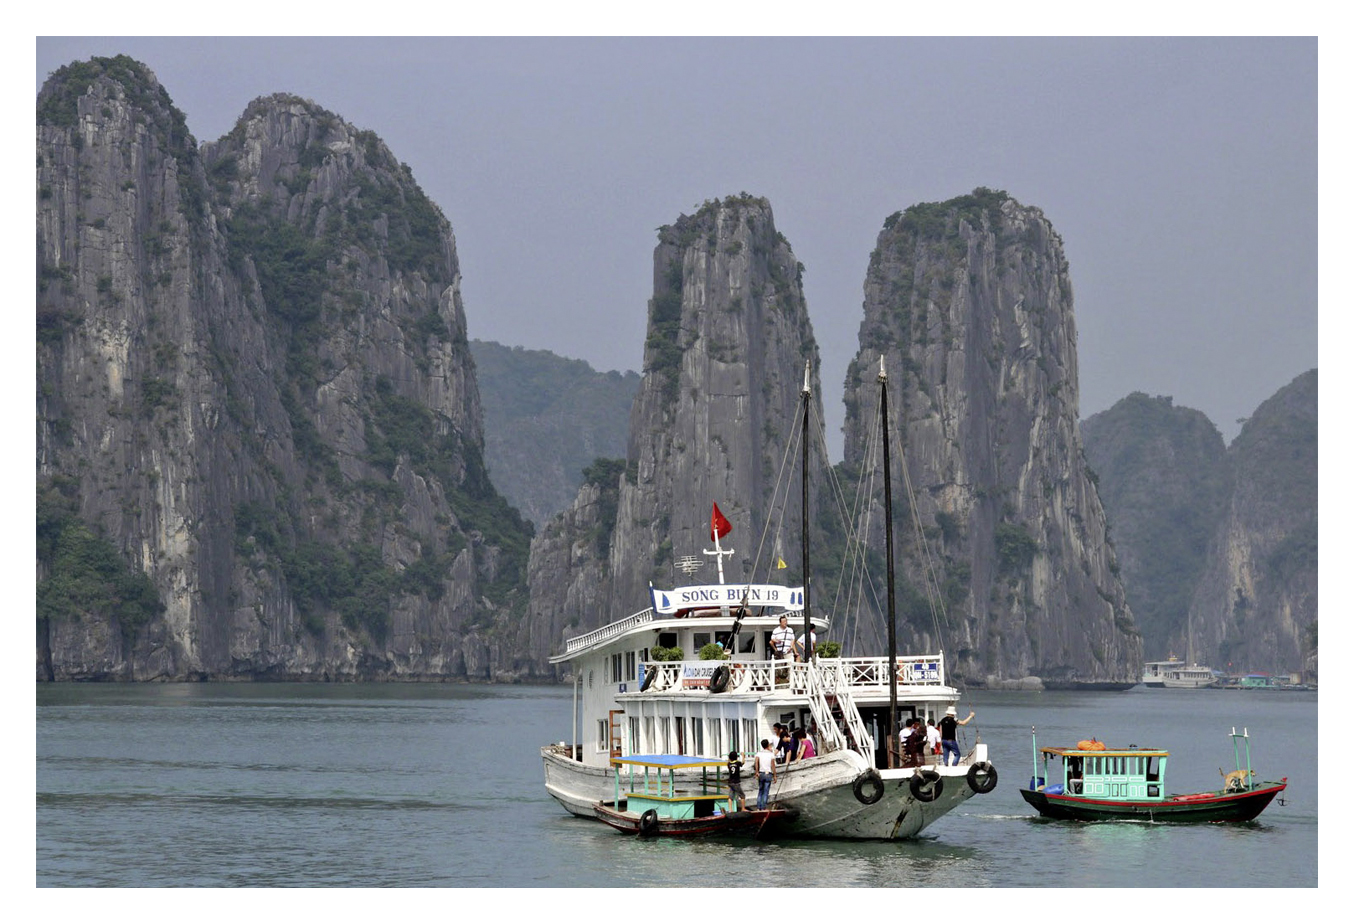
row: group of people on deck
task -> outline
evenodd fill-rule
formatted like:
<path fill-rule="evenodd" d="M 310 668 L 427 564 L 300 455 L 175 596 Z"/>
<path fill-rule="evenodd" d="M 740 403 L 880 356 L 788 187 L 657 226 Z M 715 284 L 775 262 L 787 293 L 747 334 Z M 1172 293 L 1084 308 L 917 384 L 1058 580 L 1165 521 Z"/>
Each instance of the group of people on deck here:
<path fill-rule="evenodd" d="M 966 726 L 976 716 L 972 709 L 966 718 L 958 720 L 954 706 L 948 706 L 937 727 L 933 718 L 927 721 L 918 717 L 908 718 L 899 735 L 903 757 L 902 767 L 918 767 L 923 765 L 927 753 L 942 755 L 942 763 L 946 765 L 957 765 L 961 759 L 961 754 L 957 741 L 957 726 Z"/>
<path fill-rule="evenodd" d="M 757 810 L 768 809 L 771 788 L 778 772 L 778 767 L 816 756 L 814 741 L 803 728 L 794 729 L 777 722 L 772 727 L 779 743 L 773 746 L 770 739 L 762 739 L 760 749 L 754 757 L 753 763 L 758 782 Z M 746 761 L 737 750 L 729 751 L 727 767 L 729 795 L 731 800 L 735 800 L 739 811 L 745 808 L 745 796 L 741 784 L 741 770 Z"/>

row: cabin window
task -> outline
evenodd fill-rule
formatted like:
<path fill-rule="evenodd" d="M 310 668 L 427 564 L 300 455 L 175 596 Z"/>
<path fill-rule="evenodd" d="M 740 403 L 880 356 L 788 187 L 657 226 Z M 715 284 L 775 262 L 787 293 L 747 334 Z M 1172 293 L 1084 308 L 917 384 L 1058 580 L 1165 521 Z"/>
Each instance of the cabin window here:
<path fill-rule="evenodd" d="M 659 735 L 658 744 L 660 753 L 670 752 L 672 748 L 671 733 L 671 717 L 661 717 L 659 720 Z"/>
<path fill-rule="evenodd" d="M 745 741 L 746 749 L 755 753 L 760 747 L 757 737 L 757 725 L 754 719 L 744 719 L 742 723 L 743 729 L 743 738 Z"/>
<path fill-rule="evenodd" d="M 678 635 L 674 632 L 664 632 L 658 634 L 657 646 L 665 648 L 676 648 L 678 645 Z"/>
<path fill-rule="evenodd" d="M 593 670 L 588 670 L 587 685 L 589 689 L 593 687 Z"/>
<path fill-rule="evenodd" d="M 691 718 L 691 753 L 697 755 L 703 755 L 705 752 L 704 741 L 704 720 L 698 717 Z"/>
<path fill-rule="evenodd" d="M 683 716 L 675 718 L 676 742 L 676 753 L 684 755 L 688 753 L 686 745 L 686 720 Z"/>
<path fill-rule="evenodd" d="M 632 681 L 636 679 L 636 652 L 630 651 L 625 654 L 625 680 Z"/>
<path fill-rule="evenodd" d="M 1156 756 L 1151 756 L 1146 759 L 1147 763 L 1146 772 L 1146 779 L 1149 781 L 1159 781 L 1159 760 Z"/>
<path fill-rule="evenodd" d="M 756 638 L 754 632 L 749 632 L 745 634 L 739 634 L 738 643 L 738 652 L 748 654 L 754 653 L 756 646 Z"/>
<path fill-rule="evenodd" d="M 738 720 L 730 718 L 727 722 L 727 728 L 729 744 L 729 750 L 742 751 L 742 746 L 740 741 L 739 726 Z"/>
<path fill-rule="evenodd" d="M 727 751 L 722 744 L 722 721 L 716 718 L 709 721 L 709 745 L 707 749 L 708 754 L 712 757 L 721 755 Z"/>
<path fill-rule="evenodd" d="M 661 746 L 656 743 L 654 737 L 654 717 L 643 717 L 643 751 L 647 753 L 661 752 Z"/>
<path fill-rule="evenodd" d="M 693 633 L 693 645 L 696 652 L 711 642 L 711 634 L 707 632 L 700 633 Z"/>
<path fill-rule="evenodd" d="M 600 719 L 596 721 L 597 727 L 597 751 L 604 751 L 608 750 L 609 742 L 609 732 L 608 721 L 605 719 Z"/>
<path fill-rule="evenodd" d="M 629 750 L 631 754 L 637 753 L 641 750 L 640 721 L 638 717 L 631 717 L 628 719 L 629 727 Z"/>

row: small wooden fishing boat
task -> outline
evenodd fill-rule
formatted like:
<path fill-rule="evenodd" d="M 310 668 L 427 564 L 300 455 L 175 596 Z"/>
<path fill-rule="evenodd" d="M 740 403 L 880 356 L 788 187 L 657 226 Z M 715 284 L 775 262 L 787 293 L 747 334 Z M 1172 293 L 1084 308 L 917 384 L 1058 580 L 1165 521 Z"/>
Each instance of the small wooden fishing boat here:
<path fill-rule="evenodd" d="M 765 810 L 737 809 L 737 802 L 728 796 L 722 774 L 725 761 L 692 756 L 665 754 L 635 755 L 611 758 L 615 770 L 615 799 L 610 802 L 596 802 L 593 808 L 597 818 L 619 831 L 644 837 L 661 836 L 685 837 L 724 834 L 748 834 L 758 837 L 772 833 L 778 826 L 797 817 L 797 810 L 776 804 Z M 709 769 L 715 770 L 711 781 Z"/>
<path fill-rule="evenodd" d="M 1096 741 L 1079 743 L 1076 747 L 1046 747 L 1040 750 L 1044 761 L 1039 772 L 1037 744 L 1035 740 L 1035 773 L 1027 789 L 1020 789 L 1021 796 L 1045 818 L 1085 820 L 1143 819 L 1150 821 L 1189 822 L 1240 822 L 1254 820 L 1287 785 L 1287 779 L 1255 783 L 1250 765 L 1248 729 L 1241 733 L 1231 732 L 1237 769 L 1225 774 L 1222 790 L 1188 794 L 1166 795 L 1164 783 L 1168 752 L 1160 749 L 1112 748 Z M 1245 741 L 1245 767 L 1241 769 L 1239 743 Z"/>

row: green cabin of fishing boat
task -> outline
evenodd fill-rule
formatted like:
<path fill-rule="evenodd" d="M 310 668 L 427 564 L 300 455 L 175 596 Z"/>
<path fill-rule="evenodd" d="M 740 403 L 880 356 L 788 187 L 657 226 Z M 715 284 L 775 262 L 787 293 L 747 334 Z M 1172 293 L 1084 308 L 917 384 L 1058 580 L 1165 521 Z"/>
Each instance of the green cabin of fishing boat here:
<path fill-rule="evenodd" d="M 611 765 L 628 767 L 627 777 L 622 778 L 622 772 L 617 769 L 615 779 L 615 803 L 627 801 L 629 812 L 642 813 L 649 809 L 656 809 L 657 817 L 665 819 L 687 819 L 711 816 L 721 808 L 735 809 L 737 804 L 730 801 L 727 792 L 720 792 L 722 770 L 726 764 L 721 760 L 671 754 L 656 754 L 611 758 Z M 692 768 L 701 770 L 698 783 L 687 779 Z M 678 769 L 687 772 L 683 786 L 678 786 Z M 709 769 L 715 770 L 711 781 Z"/>
<path fill-rule="evenodd" d="M 1164 799 L 1164 776 L 1169 752 L 1157 749 L 1140 749 L 1131 745 L 1127 750 L 1110 750 L 1098 751 L 1075 748 L 1045 747 L 1040 750 L 1044 757 L 1044 782 L 1052 781 L 1052 786 L 1039 787 L 1046 792 L 1084 796 L 1098 799 L 1137 802 Z"/>

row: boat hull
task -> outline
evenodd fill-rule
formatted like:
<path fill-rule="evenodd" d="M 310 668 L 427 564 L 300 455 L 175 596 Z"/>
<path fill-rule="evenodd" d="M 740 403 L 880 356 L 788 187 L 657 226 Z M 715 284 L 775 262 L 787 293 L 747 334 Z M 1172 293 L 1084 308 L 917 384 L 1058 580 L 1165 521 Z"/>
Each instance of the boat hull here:
<path fill-rule="evenodd" d="M 777 837 L 894 840 L 913 837 L 962 802 L 976 794 L 966 778 L 973 763 L 987 761 L 986 744 L 979 744 L 958 766 L 926 765 L 923 770 L 936 772 L 942 780 L 937 791 L 934 785 L 923 786 L 922 795 L 935 797 L 925 802 L 913 794 L 911 781 L 916 769 L 908 768 L 878 771 L 883 790 L 876 802 L 866 803 L 855 791 L 856 780 L 866 773 L 866 760 L 854 751 L 834 752 L 779 768 L 771 793 L 772 802 L 791 810 L 795 816 L 776 826 Z M 614 772 L 571 761 L 557 745 L 542 747 L 547 790 L 569 813 L 595 820 L 597 803 L 614 801 Z M 742 782 L 750 803 L 755 798 L 757 784 L 753 775 Z M 872 784 L 864 792 L 864 799 L 872 798 Z"/>
<path fill-rule="evenodd" d="M 607 803 L 599 802 L 593 806 L 594 817 L 625 834 L 661 837 L 698 837 L 720 835 L 749 835 L 753 837 L 766 837 L 774 834 L 795 816 L 794 811 L 781 807 L 763 811 L 745 810 L 706 817 L 685 819 L 659 818 L 650 830 L 643 828 L 642 815 L 617 809 Z"/>
<path fill-rule="evenodd" d="M 589 819 L 595 819 L 594 806 L 598 801 L 614 799 L 614 770 L 586 765 L 569 757 L 568 747 L 552 744 L 541 747 L 541 752 L 545 775 L 546 791 L 565 809 L 572 814 Z"/>
<path fill-rule="evenodd" d="M 1045 818 L 1093 821 L 1136 819 L 1157 822 L 1241 822 L 1254 820 L 1287 785 L 1285 780 L 1260 783 L 1254 789 L 1237 793 L 1214 792 L 1168 797 L 1163 800 L 1145 801 L 1100 800 L 1020 789 L 1021 796 Z"/>

